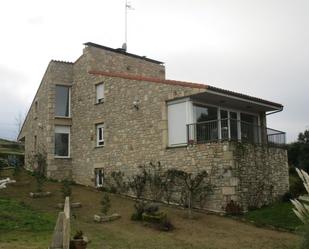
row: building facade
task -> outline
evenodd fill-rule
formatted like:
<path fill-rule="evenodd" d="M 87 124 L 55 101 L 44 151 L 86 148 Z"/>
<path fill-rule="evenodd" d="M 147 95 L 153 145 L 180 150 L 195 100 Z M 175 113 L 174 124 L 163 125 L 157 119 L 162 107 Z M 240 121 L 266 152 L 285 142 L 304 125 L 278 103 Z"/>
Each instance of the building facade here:
<path fill-rule="evenodd" d="M 288 170 L 286 150 L 279 146 L 285 143 L 285 133 L 266 128 L 266 113 L 282 111 L 283 105 L 206 85 L 178 81 L 166 80 L 164 63 L 158 61 L 128 53 L 120 49 L 113 49 L 92 43 L 86 43 L 83 53 L 76 62 L 50 61 L 18 138 L 25 143 L 25 166 L 30 168 L 30 156 L 40 150 L 45 150 L 47 157 L 47 176 L 56 179 L 72 179 L 78 183 L 90 186 L 101 186 L 103 175 L 113 171 L 122 171 L 127 175 L 134 174 L 140 165 L 159 161 L 166 169 L 175 168 L 193 172 L 204 169 L 210 172 L 215 187 L 207 202 L 207 210 L 222 211 L 230 200 L 240 202 L 244 208 L 250 206 L 258 192 L 263 203 L 271 202 L 288 191 Z"/>

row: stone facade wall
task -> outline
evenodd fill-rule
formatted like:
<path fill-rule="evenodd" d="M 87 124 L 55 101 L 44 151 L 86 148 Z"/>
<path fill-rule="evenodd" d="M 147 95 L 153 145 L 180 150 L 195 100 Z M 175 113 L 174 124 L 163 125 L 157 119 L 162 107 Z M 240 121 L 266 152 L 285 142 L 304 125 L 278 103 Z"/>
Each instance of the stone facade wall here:
<path fill-rule="evenodd" d="M 289 190 L 289 177 L 288 166 L 287 151 L 281 148 L 277 148 L 248 144 L 234 144 L 232 149 L 239 182 L 237 189 L 236 189 L 241 203 L 244 208 L 247 209 L 251 207 L 259 207 L 274 202 Z"/>
<path fill-rule="evenodd" d="M 266 179 L 264 175 L 266 171 L 269 176 L 273 176 L 273 180 L 267 179 L 273 186 L 272 198 L 276 198 L 288 189 L 287 159 L 285 150 L 279 149 L 265 149 L 257 146 L 243 145 L 245 153 L 239 153 L 240 149 L 234 143 L 223 142 L 194 145 L 188 147 L 168 148 L 167 101 L 179 97 L 191 95 L 206 90 L 191 87 L 138 80 L 131 80 L 118 77 L 96 76 L 87 73 L 91 71 L 101 70 L 109 72 L 119 72 L 134 75 L 159 78 L 163 79 L 165 75 L 164 66 L 109 51 L 91 47 L 86 47 L 82 56 L 74 64 L 54 62 L 50 64 L 37 97 L 41 106 L 39 110 L 37 121 L 33 121 L 31 108 L 23 129 L 26 139 L 26 151 L 31 150 L 32 132 L 37 132 L 39 138 L 46 147 L 48 154 L 48 176 L 58 179 L 70 178 L 83 185 L 94 186 L 95 168 L 103 168 L 106 173 L 113 171 L 121 171 L 128 175 L 136 174 L 138 166 L 159 161 L 165 169 L 176 168 L 192 172 L 205 169 L 211 176 L 211 181 L 214 187 L 213 194 L 208 197 L 206 208 L 215 211 L 222 211 L 230 200 L 238 201 L 246 208 L 251 197 L 256 191 L 251 185 L 257 186 Z M 70 142 L 71 158 L 61 159 L 54 157 L 54 125 L 67 125 L 71 127 Z M 55 118 L 55 88 L 56 84 L 71 86 L 71 118 Z M 104 147 L 96 147 L 96 126 L 100 123 L 104 123 Z M 104 82 L 104 103 L 95 104 L 95 85 Z M 43 125 L 42 131 L 35 129 L 39 120 Z M 133 102 L 139 100 L 139 109 L 134 107 Z"/>
<path fill-rule="evenodd" d="M 69 63 L 55 61 L 51 61 L 49 64 L 29 111 L 20 134 L 19 135 L 19 139 L 25 138 L 25 164 L 26 168 L 31 169 L 30 160 L 33 154 L 45 151 L 47 154 L 47 176 L 58 178 L 71 177 L 71 164 L 70 160 L 60 160 L 54 158 L 54 125 L 70 124 L 72 119 L 68 118 L 64 120 L 55 118 L 55 88 L 56 84 L 71 85 L 73 81 L 73 71 L 72 73 L 73 64 Z M 35 137 L 37 138 L 36 147 L 35 146 Z"/>
<path fill-rule="evenodd" d="M 127 55 L 89 46 L 84 49 L 84 55 L 88 57 L 88 61 L 87 66 L 88 71 L 92 70 L 96 71 L 115 72 L 119 72 L 131 75 L 143 76 L 162 79 L 165 79 L 165 69 L 164 65 L 162 65 L 141 59 L 132 57 Z"/>

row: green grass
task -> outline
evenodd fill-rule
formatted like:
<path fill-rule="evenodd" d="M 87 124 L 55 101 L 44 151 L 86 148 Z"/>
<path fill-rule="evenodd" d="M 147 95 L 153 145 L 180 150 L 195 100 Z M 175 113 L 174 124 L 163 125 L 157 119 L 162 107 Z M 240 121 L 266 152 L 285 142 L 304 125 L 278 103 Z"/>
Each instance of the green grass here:
<path fill-rule="evenodd" d="M 9 231 L 30 231 L 34 232 L 49 231 L 53 231 L 55 217 L 52 215 L 46 213 L 38 212 L 34 210 L 30 207 L 22 202 L 12 201 L 14 200 L 0 198 L 0 230 Z"/>
<path fill-rule="evenodd" d="M 145 225 L 141 222 L 135 222 L 131 220 L 131 216 L 134 211 L 134 201 L 128 198 L 123 198 L 117 195 L 110 194 L 111 204 L 110 214 L 119 213 L 122 219 L 102 224 L 93 223 L 93 214 L 100 214 L 102 193 L 93 188 L 73 185 L 72 190 L 72 197 L 73 201 L 82 203 L 82 208 L 72 209 L 74 216 L 71 221 L 71 229 L 72 235 L 78 230 L 82 230 L 91 241 L 88 248 L 95 249 L 107 248 L 112 249 L 146 249 L 150 248 L 161 249 L 226 249 L 230 248 L 253 249 L 295 249 L 299 241 L 299 237 L 294 234 L 261 228 L 232 219 L 215 215 L 193 212 L 195 219 L 186 219 L 186 210 L 179 209 L 163 205 L 159 208 L 166 213 L 176 228 L 170 232 L 161 232 Z M 51 197 L 31 199 L 28 192 L 35 190 L 35 181 L 31 175 L 23 171 L 16 177 L 12 177 L 12 170 L 6 169 L 2 171 L 2 177 L 10 177 L 17 180 L 17 184 L 8 184 L 7 188 L 0 191 L 0 214 L 5 214 L 8 219 L 0 224 L 0 249 L 46 249 L 51 241 L 52 229 L 59 211 L 56 207 L 57 203 L 63 202 L 60 183 L 47 181 L 43 190 L 52 192 Z M 4 217 L 0 217 L 1 222 Z"/>
<path fill-rule="evenodd" d="M 301 223 L 292 210 L 293 206 L 290 202 L 281 202 L 271 206 L 262 208 L 257 210 L 251 211 L 246 214 L 245 215 L 245 219 L 250 220 L 248 221 L 253 221 L 258 225 L 270 225 L 278 228 L 282 228 L 290 230 L 294 230 L 298 227 L 302 225 Z"/>

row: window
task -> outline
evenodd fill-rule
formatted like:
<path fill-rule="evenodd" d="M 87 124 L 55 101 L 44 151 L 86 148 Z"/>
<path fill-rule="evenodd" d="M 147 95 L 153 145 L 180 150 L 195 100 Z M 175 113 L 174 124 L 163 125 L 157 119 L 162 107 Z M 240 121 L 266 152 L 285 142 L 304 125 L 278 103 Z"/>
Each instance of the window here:
<path fill-rule="evenodd" d="M 95 186 L 98 187 L 102 187 L 104 182 L 104 174 L 103 169 L 95 169 Z"/>
<path fill-rule="evenodd" d="M 55 156 L 58 157 L 69 157 L 70 155 L 70 151 L 69 146 L 70 148 L 70 127 L 68 126 L 55 126 Z"/>
<path fill-rule="evenodd" d="M 96 127 L 96 132 L 97 138 L 96 142 L 97 140 L 96 145 L 97 147 L 104 146 L 104 125 L 102 122 L 101 124 L 97 124 Z"/>
<path fill-rule="evenodd" d="M 70 115 L 70 87 L 57 85 L 56 88 L 56 96 L 55 111 L 55 115 L 61 117 L 69 117 Z"/>
<path fill-rule="evenodd" d="M 218 115 L 218 109 L 215 107 L 194 105 L 193 107 L 193 111 L 195 119 L 196 125 L 196 138 L 198 142 L 217 140 L 218 138 L 218 121 L 217 123 Z"/>
<path fill-rule="evenodd" d="M 102 83 L 100 83 L 96 85 L 96 103 L 103 103 L 104 99 L 104 84 Z"/>

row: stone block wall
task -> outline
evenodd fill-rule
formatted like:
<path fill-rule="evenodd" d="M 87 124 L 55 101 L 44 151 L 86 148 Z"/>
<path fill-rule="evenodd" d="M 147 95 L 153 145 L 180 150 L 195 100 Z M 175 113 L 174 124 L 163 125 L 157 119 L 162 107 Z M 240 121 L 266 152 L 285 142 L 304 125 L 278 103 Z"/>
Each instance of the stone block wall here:
<path fill-rule="evenodd" d="M 95 169 L 102 168 L 106 174 L 115 171 L 123 171 L 127 176 L 137 173 L 139 166 L 159 161 L 165 169 L 177 168 L 190 172 L 205 170 L 210 174 L 213 192 L 208 198 L 206 205 L 207 209 L 221 212 L 231 200 L 241 203 L 245 209 L 251 205 L 258 190 L 262 188 L 258 204 L 273 201 L 288 190 L 288 173 L 286 151 L 282 149 L 269 148 L 244 144 L 241 147 L 235 143 L 225 142 L 210 143 L 176 148 L 168 148 L 167 111 L 166 101 L 179 97 L 191 95 L 206 90 L 187 86 L 154 82 L 116 77 L 91 75 L 90 71 L 102 70 L 107 72 L 124 73 L 131 75 L 153 77 L 163 79 L 165 75 L 164 66 L 104 50 L 92 47 L 86 47 L 82 56 L 75 63 L 51 62 L 44 77 L 36 97 L 39 101 L 39 108 L 36 120 L 33 116 L 34 109 L 32 105 L 22 132 L 26 142 L 26 152 L 30 152 L 33 141 L 33 134 L 37 134 L 39 143 L 46 147 L 48 163 L 48 176 L 58 179 L 70 178 L 83 185 L 94 186 Z M 54 125 L 67 125 L 71 127 L 70 144 L 71 158 L 62 159 L 54 157 Z M 55 88 L 57 84 L 71 86 L 71 118 L 55 118 Z M 96 147 L 96 126 L 100 123 L 104 123 L 104 147 Z M 104 103 L 95 104 L 95 85 L 104 82 Z M 139 109 L 134 107 L 133 102 L 139 100 Z M 38 127 L 39 121 L 43 126 Z"/>
<path fill-rule="evenodd" d="M 253 207 L 260 207 L 264 205 L 267 205 L 277 200 L 289 190 L 289 177 L 288 166 L 287 151 L 281 148 L 277 148 L 258 145 L 246 144 L 236 144 L 234 143 L 232 147 L 233 155 L 239 181 L 239 185 L 237 187 L 237 193 L 242 206 L 246 209 Z"/>

